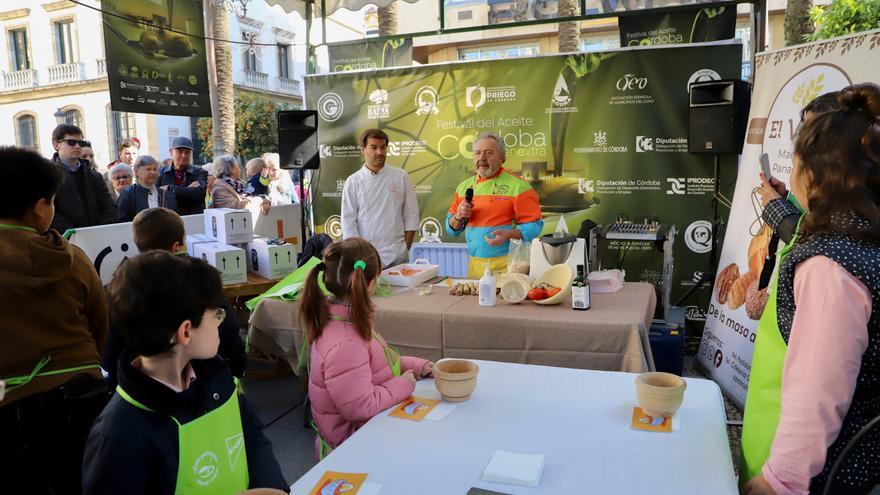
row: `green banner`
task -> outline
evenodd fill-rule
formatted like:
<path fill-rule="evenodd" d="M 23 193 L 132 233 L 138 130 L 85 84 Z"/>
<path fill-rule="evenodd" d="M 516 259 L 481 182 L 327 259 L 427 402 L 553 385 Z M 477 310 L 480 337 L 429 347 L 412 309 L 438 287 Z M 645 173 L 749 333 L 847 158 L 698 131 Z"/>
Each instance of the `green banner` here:
<path fill-rule="evenodd" d="M 728 42 L 709 45 L 619 50 L 611 52 L 447 64 L 366 72 L 309 76 L 306 80 L 306 102 L 319 113 L 321 170 L 316 177 L 314 221 L 318 230 L 337 237 L 341 234 L 340 211 L 343 182 L 362 165 L 356 137 L 369 126 L 384 129 L 390 136 L 388 163 L 406 169 L 415 185 L 421 212 L 421 241 L 461 242 L 460 238 L 447 237 L 442 226 L 457 184 L 474 173 L 472 146 L 478 132 L 493 130 L 503 137 L 507 151 L 506 168 L 524 177 L 537 190 L 545 218 L 545 232 L 553 232 L 563 212 L 570 232 L 577 232 L 584 219 L 605 225 L 622 216 L 632 220 L 653 219 L 677 226 L 673 298 L 691 285 L 694 271 L 706 271 L 711 239 L 707 237 L 713 187 L 713 158 L 688 154 L 688 83 L 698 80 L 739 78 L 741 44 Z M 627 280 L 656 280 L 660 275 L 662 255 L 657 250 L 617 245 L 607 266 L 618 264 L 627 269 Z M 724 157 L 721 168 L 735 171 L 735 157 Z"/>
<path fill-rule="evenodd" d="M 106 62 L 112 108 L 116 111 L 185 116 L 211 116 L 205 41 L 199 37 L 204 36 L 203 6 L 201 0 L 154 0 L 150 1 L 102 0 L 101 5 L 105 12 L 103 16 Z"/>
<path fill-rule="evenodd" d="M 668 12 L 649 12 L 618 17 L 621 46 L 656 45 L 683 44 L 731 39 L 735 36 L 736 16 L 736 5 L 673 10 Z"/>
<path fill-rule="evenodd" d="M 408 66 L 412 64 L 412 38 L 402 37 L 377 41 L 371 41 L 333 45 L 328 45 L 328 53 L 330 72 L 342 72 L 356 70 Z"/>

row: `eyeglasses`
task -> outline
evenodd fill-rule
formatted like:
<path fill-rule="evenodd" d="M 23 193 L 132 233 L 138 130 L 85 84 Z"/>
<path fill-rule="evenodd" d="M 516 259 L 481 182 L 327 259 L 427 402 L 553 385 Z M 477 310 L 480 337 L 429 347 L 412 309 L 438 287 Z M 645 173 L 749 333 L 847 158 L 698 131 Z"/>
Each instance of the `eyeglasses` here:
<path fill-rule="evenodd" d="M 116 176 L 112 177 L 112 180 L 116 181 L 125 180 L 131 180 L 133 176 L 129 175 L 123 175 L 121 176 Z"/>
<path fill-rule="evenodd" d="M 221 308 L 217 308 L 215 317 L 218 321 L 218 323 L 222 323 L 225 319 L 226 318 L 226 314 L 225 309 Z"/>
<path fill-rule="evenodd" d="M 82 148 L 91 146 L 90 142 L 85 140 L 69 139 L 63 139 L 59 142 L 64 142 L 70 146 L 74 146 L 78 145 Z"/>

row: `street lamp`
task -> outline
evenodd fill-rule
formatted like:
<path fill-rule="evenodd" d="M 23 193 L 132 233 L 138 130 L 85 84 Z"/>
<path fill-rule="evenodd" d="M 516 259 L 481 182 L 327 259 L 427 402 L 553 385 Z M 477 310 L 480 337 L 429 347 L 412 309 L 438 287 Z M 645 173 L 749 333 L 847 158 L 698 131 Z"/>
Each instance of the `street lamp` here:
<path fill-rule="evenodd" d="M 52 115 L 55 117 L 57 124 L 64 124 L 66 119 L 66 114 L 60 108 Z"/>

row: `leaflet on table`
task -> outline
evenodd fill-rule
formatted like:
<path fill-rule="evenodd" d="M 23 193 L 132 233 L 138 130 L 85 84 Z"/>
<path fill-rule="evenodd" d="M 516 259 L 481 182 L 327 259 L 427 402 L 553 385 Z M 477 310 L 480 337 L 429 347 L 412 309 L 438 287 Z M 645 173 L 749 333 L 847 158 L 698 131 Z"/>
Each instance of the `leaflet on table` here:
<path fill-rule="evenodd" d="M 681 421 L 681 411 L 677 412 L 673 417 L 668 417 L 652 416 L 647 414 L 639 407 L 634 407 L 631 422 L 631 428 L 639 430 L 658 432 L 670 432 L 679 430 Z"/>
<path fill-rule="evenodd" d="M 440 402 L 439 400 L 428 399 L 417 397 L 410 397 L 392 410 L 389 416 L 415 421 L 420 421 L 426 417 Z"/>
<path fill-rule="evenodd" d="M 342 493 L 349 495 L 355 495 L 359 492 L 367 477 L 367 473 L 347 473 L 326 471 L 311 491 L 309 495 L 336 495 Z"/>

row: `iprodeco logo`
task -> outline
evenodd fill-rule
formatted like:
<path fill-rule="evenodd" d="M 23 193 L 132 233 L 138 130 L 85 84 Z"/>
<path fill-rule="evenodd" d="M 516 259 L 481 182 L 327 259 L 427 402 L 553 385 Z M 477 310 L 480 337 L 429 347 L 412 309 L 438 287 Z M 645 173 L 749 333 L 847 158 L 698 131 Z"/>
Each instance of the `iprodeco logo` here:
<path fill-rule="evenodd" d="M 685 186 L 686 178 L 667 178 L 667 182 L 669 183 L 669 190 L 666 191 L 666 194 L 671 195 L 682 195 L 686 193 Z"/>

